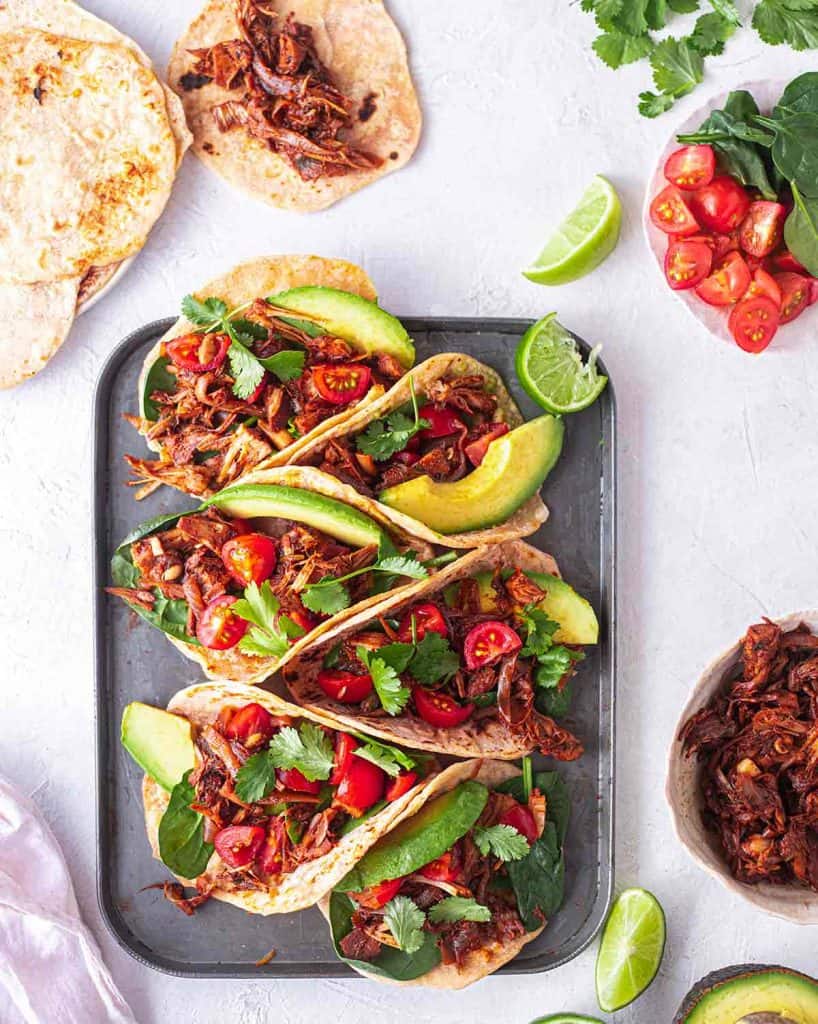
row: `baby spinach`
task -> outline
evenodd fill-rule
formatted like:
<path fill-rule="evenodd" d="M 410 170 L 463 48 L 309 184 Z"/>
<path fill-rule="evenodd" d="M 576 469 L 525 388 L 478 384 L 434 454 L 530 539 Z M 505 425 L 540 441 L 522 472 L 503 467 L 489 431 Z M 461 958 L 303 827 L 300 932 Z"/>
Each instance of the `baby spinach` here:
<path fill-rule="evenodd" d="M 177 875 L 187 879 L 194 879 L 204 872 L 214 849 L 213 845 L 204 841 L 204 817 L 189 806 L 195 801 L 195 789 L 189 782 L 190 770 L 172 790 L 168 806 L 159 824 L 158 835 L 160 857 L 167 867 Z"/>
<path fill-rule="evenodd" d="M 773 111 L 773 117 L 778 118 L 798 112 L 818 112 L 818 72 L 808 72 L 799 76 L 787 85 Z"/>
<path fill-rule="evenodd" d="M 785 223 L 784 230 L 784 240 L 789 250 L 811 275 L 818 276 L 818 198 L 804 197 L 794 183 L 792 189 L 794 206 Z"/>
<path fill-rule="evenodd" d="M 774 133 L 771 154 L 774 165 L 785 179 L 796 186 L 803 195 L 818 195 L 818 112 L 803 111 L 780 118 L 769 118 L 757 116 L 753 119 L 755 123 L 767 128 Z"/>

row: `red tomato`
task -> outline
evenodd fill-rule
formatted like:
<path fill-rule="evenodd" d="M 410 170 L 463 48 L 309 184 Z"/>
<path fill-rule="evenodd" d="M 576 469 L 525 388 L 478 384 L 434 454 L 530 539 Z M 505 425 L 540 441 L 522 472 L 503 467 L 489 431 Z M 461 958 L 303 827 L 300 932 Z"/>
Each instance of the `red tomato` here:
<path fill-rule="evenodd" d="M 739 300 L 746 292 L 751 282 L 751 274 L 743 257 L 737 252 L 729 252 L 713 272 L 696 287 L 696 295 L 708 304 L 716 306 L 728 305 Z"/>
<path fill-rule="evenodd" d="M 670 243 L 666 252 L 664 268 L 666 279 L 672 289 L 677 290 L 693 288 L 706 278 L 710 271 L 712 263 L 712 250 L 706 243 L 682 240 Z"/>
<path fill-rule="evenodd" d="M 818 301 L 818 279 L 811 277 L 809 280 L 810 287 L 808 304 L 811 305 Z"/>
<path fill-rule="evenodd" d="M 414 618 L 416 638 L 419 642 L 429 632 L 434 632 L 444 637 L 448 637 L 448 629 L 443 615 L 438 606 L 431 602 L 417 604 L 408 610 L 401 619 L 397 632 L 397 640 L 403 643 L 410 643 L 412 639 L 412 621 Z"/>
<path fill-rule="evenodd" d="M 417 781 L 419 775 L 414 771 L 403 771 L 388 784 L 385 795 L 385 799 L 389 802 L 396 800 L 410 791 Z"/>
<path fill-rule="evenodd" d="M 277 564 L 277 547 L 273 539 L 261 533 L 245 533 L 228 541 L 222 546 L 221 557 L 226 567 L 235 580 L 244 586 L 253 582 L 259 585 L 271 576 Z"/>
<path fill-rule="evenodd" d="M 515 630 L 500 621 L 488 620 L 472 628 L 465 638 L 464 645 L 464 658 L 467 669 L 472 670 L 497 662 L 504 656 L 519 650 L 522 645 L 522 640 Z"/>
<path fill-rule="evenodd" d="M 769 255 L 780 242 L 786 212 L 784 206 L 776 202 L 756 201 L 750 204 L 748 212 L 741 225 L 740 232 L 740 247 L 748 254 L 760 258 Z"/>
<path fill-rule="evenodd" d="M 286 769 L 280 768 L 276 770 L 276 777 L 281 783 L 285 789 L 297 792 L 302 792 L 310 794 L 318 794 L 322 788 L 322 784 L 320 780 L 310 781 L 296 768 L 292 768 Z"/>
<path fill-rule="evenodd" d="M 288 609 L 280 614 L 282 614 L 303 630 L 304 634 L 308 633 L 317 626 L 318 618 L 307 610 L 295 609 Z M 292 639 L 291 643 L 301 637 Z M 278 616 L 276 616 L 276 621 L 278 620 Z"/>
<path fill-rule="evenodd" d="M 429 422 L 430 426 L 418 432 L 418 438 L 428 440 L 450 435 L 465 430 L 465 425 L 463 421 L 453 410 L 446 406 L 440 407 L 430 403 L 420 407 L 419 416 Z"/>
<path fill-rule="evenodd" d="M 685 236 L 695 233 L 700 230 L 699 225 L 679 190 L 674 186 L 666 186 L 653 200 L 650 207 L 650 217 L 653 224 L 658 228 L 668 234 Z"/>
<path fill-rule="evenodd" d="M 259 826 L 229 826 L 216 833 L 214 843 L 216 851 L 222 859 L 229 867 L 236 868 L 244 867 L 253 862 L 265 838 L 265 829 Z"/>
<path fill-rule="evenodd" d="M 236 739 L 247 747 L 256 746 L 270 739 L 274 731 L 274 723 L 272 715 L 258 703 L 248 703 L 233 713 L 224 731 L 228 738 Z"/>
<path fill-rule="evenodd" d="M 710 183 L 715 175 L 716 162 L 714 150 L 708 145 L 688 145 L 674 152 L 665 163 L 664 174 L 667 180 L 680 189 L 694 190 Z"/>
<path fill-rule="evenodd" d="M 245 401 L 249 404 L 253 404 L 259 400 L 266 387 L 269 382 L 269 373 L 265 370 L 259 383 L 252 393 L 248 397 Z"/>
<path fill-rule="evenodd" d="M 371 370 L 364 365 L 356 363 L 348 364 L 321 364 L 311 368 L 311 380 L 322 399 L 333 404 L 345 405 L 360 399 L 367 393 L 371 379 Z"/>
<path fill-rule="evenodd" d="M 350 760 L 348 769 L 338 785 L 334 795 L 333 804 L 340 807 L 354 817 L 359 817 L 372 806 L 383 799 L 387 782 L 387 775 L 381 768 L 369 761 L 354 755 Z"/>
<path fill-rule="evenodd" d="M 165 351 L 173 363 L 181 369 L 200 373 L 218 368 L 224 361 L 231 343 L 230 338 L 225 334 L 209 334 L 195 333 L 179 337 L 165 344 Z"/>
<path fill-rule="evenodd" d="M 769 298 L 780 308 L 782 299 L 781 290 L 778 284 L 772 275 L 762 268 L 757 268 L 754 273 L 752 281 L 747 291 L 743 297 L 748 298 L 760 295 L 763 295 Z"/>
<path fill-rule="evenodd" d="M 284 821 L 280 818 L 271 818 L 266 837 L 256 857 L 257 867 L 262 875 L 269 876 L 280 874 L 283 866 L 282 850 L 284 830 Z"/>
<path fill-rule="evenodd" d="M 425 877 L 433 880 L 451 883 L 457 879 L 458 873 L 458 867 L 456 863 L 453 863 L 453 853 L 450 849 L 440 857 L 420 868 L 419 873 Z"/>
<path fill-rule="evenodd" d="M 333 770 L 329 778 L 330 785 L 337 786 L 349 769 L 355 750 L 359 747 L 359 742 L 349 734 L 338 732 L 335 737 L 335 753 Z"/>
<path fill-rule="evenodd" d="M 750 204 L 749 197 L 741 185 L 729 176 L 724 175 L 714 178 L 712 182 L 692 194 L 689 201 L 690 211 L 699 224 L 712 231 L 723 233 L 730 233 L 739 226 L 747 214 Z"/>
<path fill-rule="evenodd" d="M 731 312 L 728 325 L 737 344 L 745 351 L 752 353 L 759 353 L 767 347 L 776 333 L 779 323 L 779 312 L 772 300 L 764 296 L 758 296 L 738 303 Z"/>
<path fill-rule="evenodd" d="M 517 804 L 499 817 L 499 824 L 509 825 L 524 836 L 531 845 L 540 837 L 535 817 L 527 805 Z"/>
<path fill-rule="evenodd" d="M 404 450 L 394 454 L 388 461 L 391 464 L 399 463 L 408 466 L 415 465 L 419 460 L 420 456 L 412 451 Z"/>
<path fill-rule="evenodd" d="M 730 234 L 717 234 L 709 236 L 711 238 L 713 246 L 713 257 L 715 263 L 720 260 L 729 252 L 739 250 L 739 243 L 738 232 L 734 232 Z"/>
<path fill-rule="evenodd" d="M 208 602 L 199 620 L 196 633 L 197 638 L 204 647 L 214 650 L 226 650 L 235 646 L 247 631 L 249 623 L 232 612 L 229 607 L 236 602 L 237 597 L 229 595 L 223 595 Z"/>
<path fill-rule="evenodd" d="M 387 904 L 399 891 L 402 886 L 406 876 L 402 876 L 395 879 L 387 880 L 367 888 L 359 892 L 347 894 L 359 905 L 367 909 L 379 909 Z"/>
<path fill-rule="evenodd" d="M 322 670 L 318 673 L 317 680 L 318 684 L 327 696 L 342 703 L 359 703 L 371 694 L 373 689 L 372 680 L 368 674 L 360 675 L 345 671 L 335 670 Z"/>
<path fill-rule="evenodd" d="M 799 316 L 810 302 L 811 287 L 809 279 L 803 275 L 792 273 L 781 273 L 773 276 L 781 291 L 780 316 L 780 324 L 786 324 Z"/>
<path fill-rule="evenodd" d="M 482 462 L 492 441 L 508 433 L 510 428 L 507 424 L 503 423 L 492 424 L 491 428 L 475 440 L 465 446 L 464 451 L 467 457 L 474 466 L 479 466 Z"/>
<path fill-rule="evenodd" d="M 806 270 L 800 262 L 786 249 L 772 257 L 775 267 L 779 270 L 785 272 L 806 273 Z"/>
<path fill-rule="evenodd" d="M 423 720 L 437 728 L 448 728 L 456 726 L 468 719 L 474 710 L 474 705 L 470 703 L 463 705 L 458 704 L 453 698 L 444 693 L 427 690 L 418 684 L 412 687 L 412 693 L 417 713 Z"/>

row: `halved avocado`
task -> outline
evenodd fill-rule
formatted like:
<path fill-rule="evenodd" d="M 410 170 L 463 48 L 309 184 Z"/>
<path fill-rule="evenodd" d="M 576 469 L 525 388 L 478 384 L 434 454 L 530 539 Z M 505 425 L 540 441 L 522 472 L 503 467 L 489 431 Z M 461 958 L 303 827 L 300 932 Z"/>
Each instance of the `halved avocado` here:
<path fill-rule="evenodd" d="M 442 534 L 460 533 L 490 527 L 505 521 L 526 501 L 537 492 L 555 464 L 562 450 L 564 425 L 560 418 L 544 415 L 525 423 L 492 442 L 481 464 L 460 481 L 437 483 L 427 476 L 421 476 L 385 490 L 379 495 L 379 500 L 390 507 L 416 519 Z"/>
<path fill-rule="evenodd" d="M 488 789 L 476 781 L 467 781 L 428 803 L 416 814 L 400 824 L 368 851 L 358 863 L 342 880 L 336 888 L 343 892 L 356 892 L 382 881 L 408 875 L 441 856 L 472 827 L 479 817 L 488 799 Z"/>
<path fill-rule="evenodd" d="M 816 1024 L 818 1020 L 818 980 L 784 967 L 760 965 L 740 965 L 711 973 L 696 984 L 686 998 L 674 1019 L 674 1024 L 776 1024 Z"/>
<path fill-rule="evenodd" d="M 140 767 L 164 789 L 170 792 L 188 770 L 194 767 L 196 762 L 190 723 L 184 718 L 161 709 L 138 702 L 133 702 L 125 707 L 121 723 L 121 742 Z"/>
<path fill-rule="evenodd" d="M 413 365 L 415 358 L 414 345 L 401 322 L 374 303 L 355 294 L 332 288 L 317 286 L 303 286 L 268 297 L 267 301 L 271 304 L 291 311 L 297 319 L 300 313 L 307 319 L 316 319 L 327 332 L 350 342 L 363 352 L 370 353 L 384 352 L 391 355 L 407 368 Z"/>
<path fill-rule="evenodd" d="M 270 484 L 237 484 L 218 493 L 204 502 L 202 507 L 212 506 L 230 515 L 242 518 L 279 518 L 297 521 L 318 529 L 344 543 L 357 547 L 382 544 L 386 535 L 379 525 L 363 513 L 334 499 L 302 489 Z"/>

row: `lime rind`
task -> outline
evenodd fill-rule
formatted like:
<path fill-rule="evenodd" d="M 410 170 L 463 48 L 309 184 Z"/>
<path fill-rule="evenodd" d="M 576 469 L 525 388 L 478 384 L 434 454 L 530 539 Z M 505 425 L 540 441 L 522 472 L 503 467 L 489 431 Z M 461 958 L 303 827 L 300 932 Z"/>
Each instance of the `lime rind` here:
<path fill-rule="evenodd" d="M 666 925 L 664 912 L 656 897 L 645 889 L 632 888 L 624 891 L 615 901 L 604 928 L 597 957 L 595 979 L 598 1005 L 605 1012 L 614 1012 L 630 1004 L 648 988 L 656 976 L 661 965 L 666 941 Z"/>
<path fill-rule="evenodd" d="M 535 1019 L 531 1024 L 604 1024 L 597 1018 L 585 1015 L 569 1013 L 558 1013 Z"/>
<path fill-rule="evenodd" d="M 516 371 L 523 386 L 532 399 L 548 411 L 557 415 L 581 411 L 594 402 L 605 388 L 608 378 L 598 372 L 597 361 L 602 345 L 595 346 L 585 363 L 575 338 L 555 319 L 556 314 L 551 313 L 528 329 L 519 343 L 515 359 Z"/>

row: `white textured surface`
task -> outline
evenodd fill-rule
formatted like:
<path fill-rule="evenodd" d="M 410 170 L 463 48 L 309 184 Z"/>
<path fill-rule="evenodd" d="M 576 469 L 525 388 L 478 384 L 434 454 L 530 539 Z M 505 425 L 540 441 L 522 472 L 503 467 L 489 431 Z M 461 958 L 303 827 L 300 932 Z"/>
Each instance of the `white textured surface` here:
<path fill-rule="evenodd" d="M 636 93 L 648 83 L 644 66 L 609 73 L 591 55 L 592 20 L 562 0 L 478 1 L 392 0 L 392 9 L 407 36 L 427 123 L 421 149 L 408 168 L 321 215 L 301 218 L 245 201 L 188 156 L 167 212 L 123 283 L 78 322 L 69 341 L 41 377 L 0 398 L 0 550 L 4 591 L 0 607 L 0 639 L 4 653 L 0 766 L 38 800 L 64 847 L 86 919 L 102 943 L 113 973 L 143 1024 L 177 1020 L 190 1024 L 391 1020 L 523 1023 L 556 1010 L 594 1011 L 592 950 L 550 975 L 489 979 L 460 995 L 404 993 L 368 983 L 189 982 L 165 977 L 135 963 L 113 943 L 100 923 L 95 893 L 93 722 L 90 577 L 91 399 L 99 366 L 121 336 L 148 320 L 174 313 L 181 295 L 237 260 L 269 252 L 308 251 L 360 260 L 377 281 L 385 307 L 404 314 L 538 315 L 557 307 L 562 321 L 591 341 L 603 343 L 619 401 L 620 607 L 618 886 L 638 883 L 654 890 L 669 915 L 669 946 L 662 972 L 649 993 L 615 1019 L 626 1024 L 665 1024 L 689 984 L 712 968 L 752 959 L 814 970 L 816 933 L 769 919 L 732 897 L 691 863 L 674 841 L 662 795 L 665 750 L 680 707 L 703 666 L 759 615 L 815 606 L 817 347 L 806 339 L 753 359 L 707 335 L 661 287 L 641 234 L 639 212 L 645 180 L 674 120 L 702 101 L 702 90 L 655 123 L 635 114 Z M 587 280 L 548 292 L 518 274 L 594 172 L 608 174 L 622 194 L 626 212 L 622 242 L 613 256 Z M 114 21 L 163 65 L 176 34 L 197 9 L 197 0 L 88 0 L 95 13 Z M 705 88 L 714 92 L 738 82 L 808 69 L 811 57 L 765 47 L 746 29 L 712 65 Z"/>

